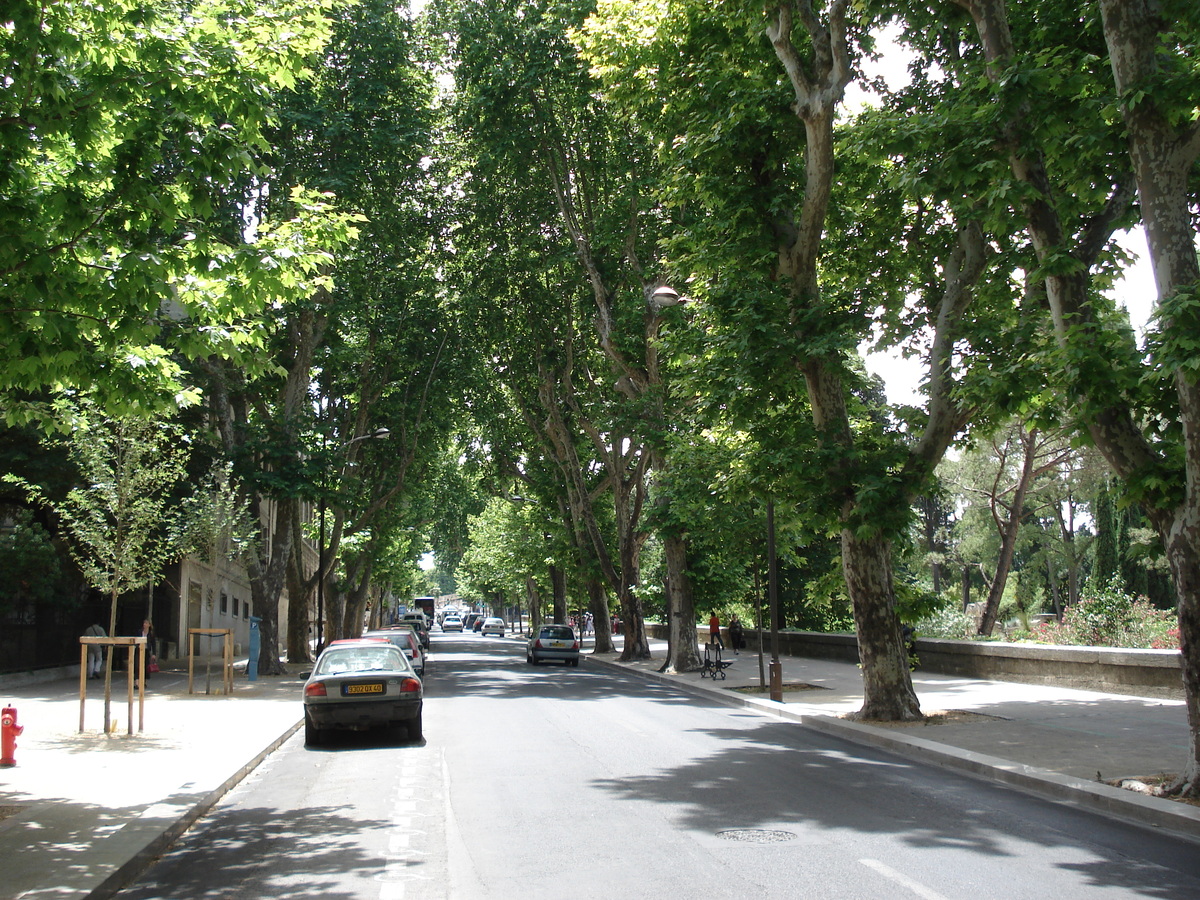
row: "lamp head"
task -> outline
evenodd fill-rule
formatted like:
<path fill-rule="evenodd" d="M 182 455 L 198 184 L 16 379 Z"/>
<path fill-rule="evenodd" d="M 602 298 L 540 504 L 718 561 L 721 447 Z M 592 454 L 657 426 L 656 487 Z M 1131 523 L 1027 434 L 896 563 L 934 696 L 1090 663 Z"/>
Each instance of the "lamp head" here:
<path fill-rule="evenodd" d="M 674 289 L 666 285 L 661 285 L 653 291 L 650 297 L 650 303 L 657 310 L 679 305 L 686 302 Z"/>

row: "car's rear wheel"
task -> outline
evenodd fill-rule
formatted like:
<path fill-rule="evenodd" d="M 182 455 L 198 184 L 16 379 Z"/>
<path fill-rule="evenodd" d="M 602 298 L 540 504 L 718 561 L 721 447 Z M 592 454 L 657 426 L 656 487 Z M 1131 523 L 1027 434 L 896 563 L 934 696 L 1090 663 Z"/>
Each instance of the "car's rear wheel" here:
<path fill-rule="evenodd" d="M 323 738 L 323 734 L 321 730 L 315 727 L 308 715 L 306 713 L 304 722 L 305 736 L 305 746 L 319 746 L 322 742 Z"/>
<path fill-rule="evenodd" d="M 407 731 L 409 740 L 415 742 L 421 741 L 423 736 L 422 713 L 419 712 L 416 717 L 408 722 L 407 727 Z"/>

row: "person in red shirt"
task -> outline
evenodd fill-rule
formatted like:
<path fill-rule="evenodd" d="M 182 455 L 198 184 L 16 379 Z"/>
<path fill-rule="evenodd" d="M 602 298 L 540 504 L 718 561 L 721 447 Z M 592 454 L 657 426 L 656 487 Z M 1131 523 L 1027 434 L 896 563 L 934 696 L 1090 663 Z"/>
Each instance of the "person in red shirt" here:
<path fill-rule="evenodd" d="M 724 647 L 720 632 L 720 626 L 719 619 L 715 611 L 712 611 L 709 622 L 710 639 L 710 643 L 715 644 L 723 650 Z"/>

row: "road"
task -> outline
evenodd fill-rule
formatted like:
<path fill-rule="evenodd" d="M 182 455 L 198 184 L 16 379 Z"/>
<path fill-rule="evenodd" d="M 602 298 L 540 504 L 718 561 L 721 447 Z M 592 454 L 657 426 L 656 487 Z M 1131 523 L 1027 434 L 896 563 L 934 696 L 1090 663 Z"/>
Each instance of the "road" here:
<path fill-rule="evenodd" d="M 425 741 L 415 746 L 389 735 L 346 735 L 310 751 L 298 736 L 289 741 L 121 897 L 130 898 L 501 898 L 743 898 L 760 894 L 798 898 L 971 898 L 1200 898 L 1200 856 L 1195 845 L 856 746 L 746 710 L 724 707 L 584 661 L 580 668 L 526 665 L 522 646 L 511 640 L 436 634 L 426 684 Z"/>

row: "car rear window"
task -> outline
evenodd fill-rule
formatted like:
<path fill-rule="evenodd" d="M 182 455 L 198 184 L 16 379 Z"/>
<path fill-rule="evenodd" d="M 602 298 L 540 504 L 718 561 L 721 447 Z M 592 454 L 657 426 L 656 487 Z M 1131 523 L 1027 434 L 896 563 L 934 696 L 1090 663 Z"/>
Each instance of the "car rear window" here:
<path fill-rule="evenodd" d="M 553 626 L 543 626 L 540 633 L 540 637 L 573 639 L 574 635 L 573 631 L 569 626 L 561 625 L 555 625 Z"/>
<path fill-rule="evenodd" d="M 369 632 L 363 637 L 372 638 L 378 638 L 386 640 L 402 649 L 414 649 L 416 644 L 416 639 L 415 634 L 411 631 L 405 629 L 396 631 L 382 632 Z"/>
<path fill-rule="evenodd" d="M 348 648 L 328 651 L 324 654 L 316 670 L 317 675 L 329 675 L 363 671 L 380 670 L 392 671 L 404 668 L 403 657 L 396 648 L 388 646 Z"/>

